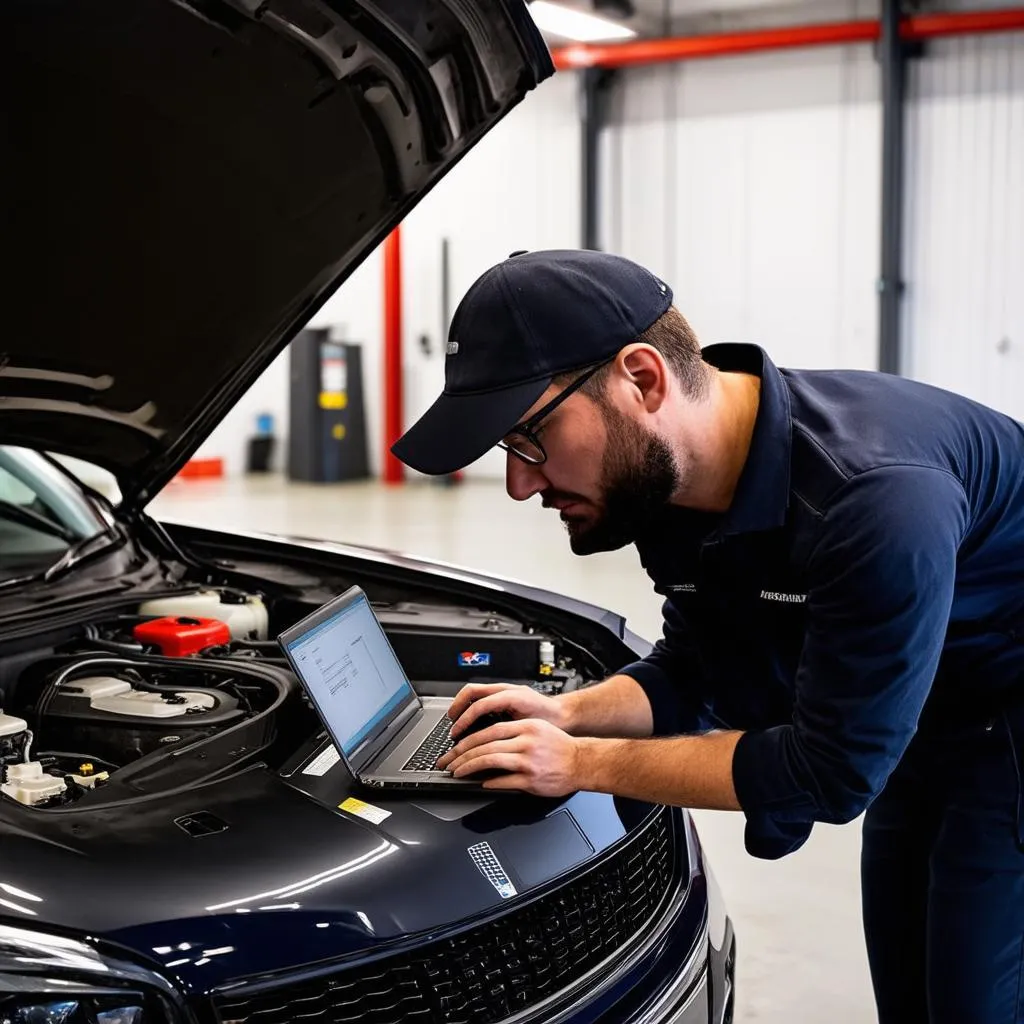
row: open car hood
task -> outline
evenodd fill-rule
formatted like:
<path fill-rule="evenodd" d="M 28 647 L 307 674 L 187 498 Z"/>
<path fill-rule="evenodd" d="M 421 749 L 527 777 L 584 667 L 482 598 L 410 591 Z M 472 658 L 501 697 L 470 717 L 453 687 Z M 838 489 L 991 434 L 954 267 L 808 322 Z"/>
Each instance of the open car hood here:
<path fill-rule="evenodd" d="M 105 0 L 9 0 L 0 18 L 7 102 L 5 336 L 0 345 L 0 434 L 6 442 L 84 458 L 115 473 L 126 505 L 139 508 L 175 474 L 234 403 L 325 300 L 454 163 L 553 69 L 549 56 L 522 0 Z"/>

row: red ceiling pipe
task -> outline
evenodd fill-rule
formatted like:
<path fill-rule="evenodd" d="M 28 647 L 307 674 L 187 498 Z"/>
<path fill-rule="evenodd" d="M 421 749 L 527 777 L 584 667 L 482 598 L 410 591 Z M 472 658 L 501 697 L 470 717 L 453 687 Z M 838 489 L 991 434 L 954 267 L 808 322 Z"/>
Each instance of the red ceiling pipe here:
<path fill-rule="evenodd" d="M 910 16 L 903 20 L 900 34 L 913 40 L 955 35 L 1016 31 L 1024 31 L 1024 8 L 1014 8 L 954 13 L 939 13 Z"/>
<path fill-rule="evenodd" d="M 878 21 L 858 21 L 722 34 L 642 40 L 625 43 L 597 45 L 572 45 L 552 51 L 554 61 L 559 70 L 594 66 L 609 68 L 791 48 L 870 41 L 879 37 Z"/>
<path fill-rule="evenodd" d="M 590 67 L 617 68 L 672 61 L 741 54 L 782 49 L 872 42 L 880 38 L 880 23 L 876 20 L 861 20 L 732 33 L 643 40 L 612 44 L 578 44 L 555 49 L 552 54 L 556 67 L 563 70 Z M 1024 8 L 923 15 L 904 19 L 900 32 L 907 39 L 922 39 L 959 34 L 1024 30 Z"/>
<path fill-rule="evenodd" d="M 403 422 L 402 310 L 402 272 L 400 227 L 396 226 L 385 240 L 383 251 L 384 277 L 383 287 L 384 303 L 384 348 L 383 371 L 384 439 L 382 476 L 385 483 L 401 483 L 404 478 L 404 466 L 391 452 L 391 446 L 401 437 Z"/>

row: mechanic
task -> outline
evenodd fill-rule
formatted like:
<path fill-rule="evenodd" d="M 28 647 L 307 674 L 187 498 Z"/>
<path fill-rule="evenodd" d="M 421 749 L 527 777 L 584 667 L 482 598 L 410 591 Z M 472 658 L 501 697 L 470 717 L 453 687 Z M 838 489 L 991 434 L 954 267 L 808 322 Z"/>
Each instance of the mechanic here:
<path fill-rule="evenodd" d="M 755 856 L 775 859 L 801 847 L 816 822 L 847 823 L 865 811 L 862 858 L 863 914 L 875 995 L 881 1024 L 1012 1024 L 1024 1016 L 1024 426 L 953 393 L 877 372 L 779 370 L 760 347 L 741 343 L 701 347 L 665 283 L 637 264 L 611 254 L 568 250 L 513 254 L 474 283 L 452 319 L 442 396 L 392 449 L 402 461 L 427 474 L 447 474 L 466 466 L 498 443 L 506 452 L 507 493 L 559 510 L 574 552 L 583 555 L 633 544 L 663 603 L 664 633 L 650 654 L 597 685 L 551 698 L 523 685 L 469 685 L 452 702 L 456 740 L 481 714 L 503 713 L 509 719 L 460 740 L 438 764 L 460 777 L 489 768 L 505 772 L 485 785 L 555 797 L 586 789 L 663 804 L 745 812 L 745 847 Z"/>

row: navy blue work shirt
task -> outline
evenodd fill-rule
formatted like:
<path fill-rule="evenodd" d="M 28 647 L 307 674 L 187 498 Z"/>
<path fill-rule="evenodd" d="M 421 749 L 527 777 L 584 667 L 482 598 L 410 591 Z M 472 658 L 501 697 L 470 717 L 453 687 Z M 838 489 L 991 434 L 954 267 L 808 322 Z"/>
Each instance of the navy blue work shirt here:
<path fill-rule="evenodd" d="M 651 702 L 656 736 L 723 728 L 744 729 L 732 765 L 737 798 L 746 816 L 746 848 L 757 857 L 779 857 L 803 845 L 815 821 L 842 823 L 859 816 L 882 789 L 918 727 L 926 704 L 965 718 L 1024 699 L 1024 425 L 967 399 L 917 382 L 872 372 L 779 370 L 759 347 L 732 344 L 707 347 L 703 358 L 723 370 L 757 374 L 762 382 L 752 444 L 732 505 L 724 516 L 671 507 L 637 546 L 644 568 L 663 597 L 664 634 L 648 657 L 621 670 L 641 684 Z"/>

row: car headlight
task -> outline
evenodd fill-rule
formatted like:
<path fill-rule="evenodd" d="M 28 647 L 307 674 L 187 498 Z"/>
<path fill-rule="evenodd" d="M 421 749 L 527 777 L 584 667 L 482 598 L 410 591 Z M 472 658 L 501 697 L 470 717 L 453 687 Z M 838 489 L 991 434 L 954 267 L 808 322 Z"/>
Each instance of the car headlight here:
<path fill-rule="evenodd" d="M 167 980 L 143 967 L 100 952 L 89 944 L 73 939 L 0 924 L 0 1024 L 179 1024 L 184 1019 L 179 996 Z"/>

